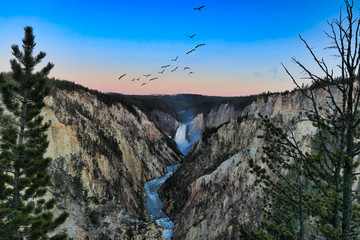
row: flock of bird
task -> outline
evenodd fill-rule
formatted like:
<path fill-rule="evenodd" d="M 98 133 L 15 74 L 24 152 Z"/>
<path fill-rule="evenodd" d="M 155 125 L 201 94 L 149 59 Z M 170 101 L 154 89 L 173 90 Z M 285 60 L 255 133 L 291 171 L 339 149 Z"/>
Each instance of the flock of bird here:
<path fill-rule="evenodd" d="M 148 78 L 153 74 L 143 74 L 143 77 L 145 77 L 146 79 L 142 82 L 140 86 L 143 86 L 150 82 L 158 79 L 158 77 L 156 77 Z M 205 46 L 205 45 L 206 44 L 202 43 L 197 45 L 192 49 L 185 53 L 187 55 L 192 53 L 200 47 Z M 161 66 L 162 70 L 163 71 L 157 72 L 160 74 L 164 74 L 164 72 L 172 65 L 168 64 L 167 65 Z M 188 70 L 188 75 L 194 74 L 190 67 L 187 66 L 183 68 L 183 72 L 184 71 Z M 202 5 L 202 6 L 194 8 L 192 8 L 196 11 L 202 11 L 200 10 L 206 6 L 204 5 Z M 138 77 L 136 78 L 132 78 L 131 81 L 136 82 L 134 81 L 139 81 L 140 83 L 140 80 L 142 77 Z M 171 70 L 170 71 L 170 72 L 174 72 L 178 70 L 179 67 L 177 66 Z M 197 34 L 194 34 L 190 35 L 186 35 L 191 39 L 193 39 L 196 35 Z M 170 60 L 173 62 L 177 62 L 179 56 L 177 56 L 173 59 Z M 123 74 L 117 79 L 119 80 L 126 76 L 127 76 L 126 72 L 125 74 Z"/>

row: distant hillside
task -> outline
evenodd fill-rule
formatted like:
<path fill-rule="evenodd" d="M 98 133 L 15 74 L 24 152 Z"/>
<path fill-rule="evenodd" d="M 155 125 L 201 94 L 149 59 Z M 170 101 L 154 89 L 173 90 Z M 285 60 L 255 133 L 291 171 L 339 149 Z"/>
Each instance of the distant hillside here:
<path fill-rule="evenodd" d="M 242 97 L 224 97 L 208 96 L 193 94 L 179 94 L 177 95 L 158 95 L 146 96 L 134 95 L 128 96 L 133 99 L 136 99 L 140 102 L 147 102 L 150 100 L 156 101 L 156 99 L 160 102 L 165 102 L 167 107 L 168 106 L 172 108 L 171 111 L 176 113 L 176 117 L 179 122 L 186 122 L 194 118 L 197 114 L 202 113 L 206 116 L 210 111 L 213 108 L 219 107 L 221 104 L 225 104 L 227 103 L 234 106 L 237 111 L 252 103 L 257 97 L 257 95 L 254 95 Z"/>

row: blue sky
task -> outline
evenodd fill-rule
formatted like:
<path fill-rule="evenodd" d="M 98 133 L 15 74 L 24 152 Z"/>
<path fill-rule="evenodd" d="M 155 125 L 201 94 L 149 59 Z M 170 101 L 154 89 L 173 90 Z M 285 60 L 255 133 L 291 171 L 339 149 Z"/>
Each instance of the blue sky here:
<path fill-rule="evenodd" d="M 4 0 L 0 9 L 0 71 L 9 71 L 9 60 L 11 56 L 11 44 L 21 44 L 24 26 L 28 25 L 33 26 L 37 44 L 37 51 L 43 50 L 48 54 L 45 61 L 52 61 L 56 65 L 50 76 L 73 81 L 91 88 L 106 92 L 117 92 L 129 94 L 154 94 L 197 93 L 211 95 L 234 96 L 244 95 L 266 91 L 280 91 L 294 87 L 281 66 L 282 61 L 296 76 L 299 71 L 289 60 L 293 56 L 312 66 L 312 62 L 298 36 L 300 33 L 321 54 L 328 55 L 321 50 L 331 42 L 323 35 L 322 30 L 329 30 L 326 21 L 338 16 L 342 0 L 305 0 L 279 1 L 228 0 L 138 1 L 129 0 L 107 1 L 31 1 L 10 1 Z M 185 54 L 200 42 L 206 44 L 190 54 Z M 142 74 L 151 74 L 159 79 L 149 82 Z M 160 66 L 171 64 L 164 74 L 159 74 Z M 182 69 L 188 65 L 194 73 L 190 75 Z M 206 5 L 201 11 L 196 11 L 192 8 Z M 128 75 L 120 80 L 116 79 L 124 72 Z M 186 35 L 197 34 L 192 40 Z M 178 62 L 170 61 L 178 55 Z M 130 79 L 141 77 L 139 82 Z M 148 83 L 141 88 L 143 82 Z M 171 73 L 176 66 L 177 70 Z"/>

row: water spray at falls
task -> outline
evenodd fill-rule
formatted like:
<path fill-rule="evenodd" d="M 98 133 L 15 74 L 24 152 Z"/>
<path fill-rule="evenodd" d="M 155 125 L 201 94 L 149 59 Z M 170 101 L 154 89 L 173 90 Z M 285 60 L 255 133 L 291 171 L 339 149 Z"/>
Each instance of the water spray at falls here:
<path fill-rule="evenodd" d="M 175 141 L 177 145 L 179 150 L 185 155 L 189 153 L 191 150 L 194 144 L 200 137 L 200 133 L 199 131 L 195 132 L 190 132 L 188 133 L 187 129 L 188 127 L 187 123 L 181 123 L 176 132 L 174 140 Z M 191 135 L 191 141 L 188 141 L 187 136 L 187 134 L 192 134 Z"/>
<path fill-rule="evenodd" d="M 175 141 L 177 145 L 179 150 L 185 155 L 190 151 L 191 143 L 186 139 L 186 135 L 187 125 L 186 123 L 181 123 L 176 132 L 176 134 L 174 140 Z"/>

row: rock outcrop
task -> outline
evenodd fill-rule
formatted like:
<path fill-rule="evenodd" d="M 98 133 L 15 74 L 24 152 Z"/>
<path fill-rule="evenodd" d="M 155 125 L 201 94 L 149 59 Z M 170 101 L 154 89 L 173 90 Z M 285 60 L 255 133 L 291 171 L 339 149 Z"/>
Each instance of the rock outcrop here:
<path fill-rule="evenodd" d="M 172 177 L 168 179 L 160 190 L 160 195 L 164 203 L 164 210 L 175 223 L 173 239 L 187 239 L 191 240 L 202 239 L 239 239 L 239 223 L 254 225 L 261 216 L 261 191 L 254 187 L 254 176 L 249 173 L 249 158 L 259 160 L 263 153 L 262 149 L 263 139 L 257 138 L 263 131 L 258 114 L 266 115 L 283 126 L 291 127 L 297 139 L 305 144 L 309 141 L 311 135 L 315 134 L 315 129 L 310 122 L 298 121 L 300 111 L 311 108 L 310 102 L 299 92 L 284 94 L 277 94 L 261 97 L 245 108 L 238 114 L 229 113 L 230 120 L 212 115 L 213 121 L 206 120 L 211 128 L 205 129 L 200 140 L 193 151 L 184 161 Z"/>
<path fill-rule="evenodd" d="M 119 103 L 107 105 L 98 100 L 96 96 L 82 90 L 76 91 L 69 91 L 54 89 L 52 93 L 46 100 L 47 107 L 43 109 L 42 116 L 52 124 L 47 133 L 50 144 L 46 155 L 53 159 L 50 169 L 53 177 L 53 186 L 50 193 L 58 200 L 58 209 L 67 211 L 71 214 L 68 219 L 57 231 L 66 231 L 70 237 L 76 239 L 162 239 L 162 229 L 147 221 L 148 219 L 145 208 L 145 198 L 144 183 L 148 180 L 162 176 L 166 171 L 166 166 L 178 163 L 180 159 L 175 149 L 171 148 L 170 140 L 138 109 L 136 116 Z"/>
<path fill-rule="evenodd" d="M 153 123 L 169 137 L 173 138 L 175 136 L 176 130 L 180 124 L 175 118 L 175 117 L 169 114 L 158 110 L 155 110 L 150 113 L 150 118 Z"/>
<path fill-rule="evenodd" d="M 210 111 L 206 114 L 201 113 L 197 115 L 188 123 L 187 130 L 187 137 L 188 141 L 192 142 L 193 135 L 197 136 L 200 132 L 200 134 L 207 129 L 216 128 L 223 124 L 228 122 L 232 119 L 234 119 L 242 114 L 243 111 L 240 109 L 236 109 L 234 105 L 228 103 L 219 105 L 210 109 Z"/>

